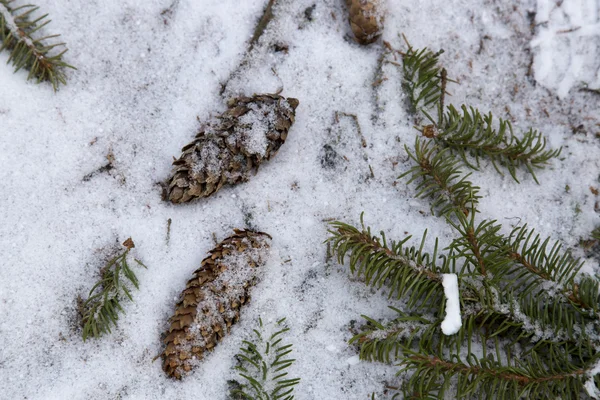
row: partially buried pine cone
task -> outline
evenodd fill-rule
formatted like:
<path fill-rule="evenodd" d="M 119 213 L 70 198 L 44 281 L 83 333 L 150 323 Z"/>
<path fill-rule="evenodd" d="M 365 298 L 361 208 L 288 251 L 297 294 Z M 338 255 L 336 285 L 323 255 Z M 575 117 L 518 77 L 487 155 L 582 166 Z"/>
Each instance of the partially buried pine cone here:
<path fill-rule="evenodd" d="M 263 161 L 268 160 L 274 156 L 285 141 L 295 116 L 295 110 L 299 103 L 297 99 L 284 97 L 274 94 L 261 94 L 250 97 L 232 98 L 228 104 L 228 110 L 219 116 L 216 123 L 210 124 L 199 132 L 193 142 L 183 148 L 181 157 L 174 162 L 174 174 L 167 183 L 165 197 L 173 203 L 183 203 L 199 197 L 207 197 L 216 192 L 226 184 L 234 185 L 248 180 L 251 174 L 255 172 Z"/>
<path fill-rule="evenodd" d="M 349 11 L 349 21 L 353 32 L 357 42 L 364 45 L 372 43 L 378 39 L 382 32 L 383 28 L 383 0 L 346 0 Z"/>
<path fill-rule="evenodd" d="M 210 351 L 230 330 L 231 326 L 239 320 L 241 307 L 248 302 L 250 288 L 256 283 L 259 270 L 266 261 L 271 237 L 267 233 L 245 230 L 235 230 L 235 234 L 227 238 L 210 251 L 210 255 L 201 262 L 201 266 L 187 283 L 186 288 L 182 293 L 174 314 L 170 319 L 170 326 L 164 339 L 165 348 L 162 354 L 164 371 L 169 377 L 180 379 L 194 367 L 203 357 L 205 352 Z"/>

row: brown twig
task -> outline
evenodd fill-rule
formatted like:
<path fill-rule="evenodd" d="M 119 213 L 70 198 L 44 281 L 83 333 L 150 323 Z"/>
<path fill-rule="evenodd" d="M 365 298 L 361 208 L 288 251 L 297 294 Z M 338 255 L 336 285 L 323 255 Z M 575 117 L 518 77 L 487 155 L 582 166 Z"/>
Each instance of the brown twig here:
<path fill-rule="evenodd" d="M 231 80 L 237 73 L 241 69 L 248 64 L 249 59 L 249 55 L 252 51 L 267 27 L 273 17 L 273 7 L 277 0 L 269 0 L 263 12 L 263 13 L 256 26 L 252 37 L 248 45 L 241 62 L 229 75 L 225 82 L 221 84 L 220 95 L 223 95 L 227 88 L 227 86 Z"/>
<path fill-rule="evenodd" d="M 479 375 L 486 374 L 506 380 L 515 381 L 520 385 L 525 385 L 533 383 L 541 383 L 551 381 L 556 381 L 571 377 L 575 377 L 585 375 L 588 371 L 584 369 L 577 370 L 567 373 L 538 377 L 533 377 L 513 372 L 501 372 L 476 366 L 470 366 L 458 363 L 454 363 L 443 360 L 437 357 L 432 357 L 419 354 L 413 354 L 408 357 L 409 360 L 418 363 L 424 363 L 430 367 L 440 367 L 446 371 L 457 372 L 464 375 Z"/>
<path fill-rule="evenodd" d="M 264 32 L 267 26 L 272 19 L 273 18 L 273 14 L 272 10 L 276 0 L 269 0 L 269 1 L 254 31 L 252 39 L 249 43 L 247 53 L 250 53 Z"/>
<path fill-rule="evenodd" d="M 444 105 L 446 92 L 447 81 L 448 81 L 447 75 L 447 71 L 444 67 L 441 70 L 441 93 L 440 97 L 439 114 L 439 119 L 438 124 L 441 126 L 443 122 L 444 109 Z"/>
<path fill-rule="evenodd" d="M 362 132 L 358 119 L 357 115 L 338 111 L 336 111 L 335 114 L 335 120 L 338 124 L 340 120 L 339 116 L 343 116 L 351 118 L 354 122 L 356 126 L 358 135 L 361 141 L 361 145 L 363 148 L 367 147 L 367 143 L 366 140 L 363 135 Z"/>
<path fill-rule="evenodd" d="M 170 239 L 171 226 L 172 220 L 170 217 L 167 221 L 167 227 L 166 240 L 166 244 L 169 245 Z"/>
<path fill-rule="evenodd" d="M 479 269 L 480 274 L 485 277 L 487 274 L 485 263 L 483 257 L 482 257 L 478 238 L 476 236 L 472 227 L 469 227 L 466 232 L 467 239 L 469 243 L 477 262 Z"/>

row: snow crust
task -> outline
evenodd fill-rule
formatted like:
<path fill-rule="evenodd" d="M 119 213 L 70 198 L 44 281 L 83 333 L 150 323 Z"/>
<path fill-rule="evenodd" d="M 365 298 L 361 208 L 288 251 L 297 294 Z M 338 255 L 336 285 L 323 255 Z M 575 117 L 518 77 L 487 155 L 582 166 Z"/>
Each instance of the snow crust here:
<path fill-rule="evenodd" d="M 255 154 L 264 156 L 268 145 L 268 140 L 266 134 L 275 122 L 277 117 L 275 108 L 271 107 L 267 108 L 262 105 L 250 104 L 250 112 L 240 117 L 241 127 L 245 128 L 237 134 L 242 136 L 241 140 L 246 150 L 249 154 Z"/>
<path fill-rule="evenodd" d="M 596 386 L 594 382 L 594 376 L 600 374 L 600 361 L 594 365 L 594 366 L 589 373 L 590 378 L 586 381 L 585 386 L 586 390 L 590 396 L 594 399 L 600 399 L 600 391 Z"/>
<path fill-rule="evenodd" d="M 459 295 L 458 278 L 456 274 L 443 274 L 443 279 L 442 283 L 446 299 L 445 312 L 445 317 L 441 324 L 442 332 L 446 335 L 452 335 L 457 333 L 460 329 L 462 325 Z"/>
<path fill-rule="evenodd" d="M 531 46 L 535 53 L 533 67 L 536 80 L 545 86 L 555 91 L 560 97 L 564 98 L 572 88 L 581 88 L 600 89 L 600 3 L 596 0 L 567 0 L 560 2 L 549 0 L 538 0 L 535 20 L 538 32 L 531 42 Z"/>
<path fill-rule="evenodd" d="M 250 0 L 50 1 L 34 1 L 53 20 L 42 34 L 60 33 L 70 49 L 64 60 L 79 69 L 67 72 L 69 83 L 54 94 L 50 85 L 26 82 L 27 71 L 12 72 L 7 51 L 0 52 L 0 351 L 0 399 L 224 399 L 239 347 L 260 316 L 266 321 L 287 317 L 286 342 L 293 343 L 295 363 L 288 372 L 303 379 L 294 392 L 296 400 L 349 399 L 383 398 L 384 385 L 397 386 L 396 366 L 356 361 L 356 350 L 346 344 L 363 315 L 383 319 L 395 317 L 387 307 L 398 303 L 350 278 L 348 268 L 326 258 L 327 221 L 335 219 L 358 225 L 360 213 L 365 210 L 365 222 L 392 240 L 430 230 L 425 248 L 432 251 L 436 235 L 443 249 L 456 236 L 449 225 L 430 213 L 428 199 L 414 199 L 415 188 L 396 178 L 411 166 L 403 146 L 414 146 L 413 117 L 407 115 L 399 68 L 385 63 L 378 84 L 378 59 L 384 48 L 380 42 L 363 48 L 352 41 L 343 3 L 338 0 L 278 0 L 271 24 L 242 68 L 244 53 L 266 1 Z M 598 224 L 598 197 L 589 189 L 600 187 L 599 104 L 596 94 L 571 89 L 562 99 L 544 86 L 559 88 L 560 76 L 529 75 L 530 63 L 546 45 L 556 71 L 569 63 L 568 52 L 558 40 L 543 41 L 529 53 L 534 34 L 528 17 L 543 3 L 482 0 L 419 1 L 388 0 L 383 39 L 403 50 L 402 32 L 415 48 L 445 49 L 441 60 L 458 84 L 449 85 L 447 103 L 472 105 L 511 121 L 517 135 L 532 126 L 545 134 L 551 147 L 563 146 L 562 157 L 536 173 L 541 185 L 519 171 L 520 185 L 485 163 L 470 177 L 481 189 L 480 213 L 503 224 L 505 233 L 523 222 L 584 255 L 577 243 Z M 264 276 L 230 335 L 182 382 L 169 381 L 154 358 L 162 350 L 160 338 L 181 289 L 215 242 L 244 226 L 272 234 L 272 256 L 263 269 Z M 202 123 L 223 112 L 230 96 L 278 91 L 299 99 L 295 122 L 278 154 L 245 184 L 225 189 L 207 200 L 176 206 L 161 201 L 159 184 L 171 173 L 171 162 L 192 139 Z M 131 236 L 137 245 L 133 252 L 149 269 L 136 269 L 140 284 L 113 334 L 83 343 L 78 325 L 76 296 L 90 292 L 109 249 Z M 593 52 L 581 53 L 583 65 L 591 65 L 599 59 Z M 598 262 L 590 258 L 585 270 L 595 274 Z M 223 97 L 219 94 L 223 83 L 232 75 Z"/>

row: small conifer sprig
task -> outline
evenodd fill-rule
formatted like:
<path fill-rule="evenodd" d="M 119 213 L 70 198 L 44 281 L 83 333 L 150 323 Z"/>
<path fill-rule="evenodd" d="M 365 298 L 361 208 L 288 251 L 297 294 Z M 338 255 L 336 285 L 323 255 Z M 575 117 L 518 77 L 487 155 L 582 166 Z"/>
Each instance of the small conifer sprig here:
<path fill-rule="evenodd" d="M 287 370 L 296 360 L 288 357 L 292 351 L 292 344 L 284 344 L 283 335 L 290 329 L 285 324 L 285 318 L 276 321 L 276 331 L 271 334 L 267 334 L 261 318 L 259 318 L 258 328 L 253 330 L 255 336 L 253 340 L 243 341 L 243 345 L 236 357 L 239 363 L 236 367 L 244 383 L 235 385 L 230 392 L 230 397 L 237 399 L 260 400 L 294 400 L 293 392 L 296 385 L 300 382 L 300 378 L 289 378 Z"/>
<path fill-rule="evenodd" d="M 446 93 L 446 84 L 448 80 L 446 70 L 439 66 L 439 57 L 445 51 L 441 50 L 435 53 L 426 48 L 415 50 L 404 37 L 406 43 L 408 48 L 406 53 L 401 53 L 403 58 L 403 70 L 404 78 L 402 82 L 402 86 L 408 96 L 410 112 L 414 114 L 423 113 L 428 114 L 432 107 L 443 110 L 443 99 Z"/>
<path fill-rule="evenodd" d="M 58 47 L 64 47 L 65 43 L 47 43 L 48 39 L 56 38 L 61 35 L 51 35 L 40 37 L 36 37 L 37 32 L 45 27 L 50 21 L 46 19 L 48 14 L 34 18 L 33 14 L 40 8 L 30 4 L 12 7 L 13 0 L 0 0 L 0 51 L 6 49 L 10 51 L 8 62 L 14 66 L 16 72 L 23 68 L 28 69 L 29 73 L 27 79 L 37 79 L 37 82 L 47 81 L 51 83 L 55 92 L 60 84 L 66 84 L 65 68 L 77 69 L 62 60 L 67 48 L 57 53 L 52 50 Z"/>
<path fill-rule="evenodd" d="M 473 169 L 479 169 L 481 157 L 490 160 L 496 171 L 502 175 L 501 167 L 505 168 L 516 182 L 520 182 L 516 175 L 517 168 L 523 167 L 531 174 L 535 181 L 539 184 L 534 170 L 544 168 L 552 158 L 559 157 L 561 149 L 548 149 L 545 137 L 536 130 L 531 129 L 524 134 L 522 138 L 515 137 L 510 121 L 499 119 L 497 128 L 491 113 L 483 116 L 477 109 L 463 105 L 461 109 L 462 113 L 453 106 L 449 105 L 441 123 L 436 123 L 432 120 L 433 124 L 425 126 L 421 130 L 423 135 L 433 139 L 442 146 L 446 147 L 459 156 L 466 165 Z M 475 163 L 470 162 L 467 153 L 475 158 Z"/>
<path fill-rule="evenodd" d="M 397 178 L 401 179 L 410 175 L 408 183 L 417 182 L 417 192 L 416 197 L 421 198 L 431 197 L 431 209 L 439 214 L 447 216 L 457 211 L 467 215 L 472 210 L 476 210 L 479 198 L 479 187 L 473 185 L 468 179 L 470 174 L 464 175 L 459 167 L 460 162 L 449 154 L 449 148 L 441 149 L 436 145 L 417 136 L 413 154 L 406 145 L 405 148 L 409 156 L 417 164 Z"/>
<path fill-rule="evenodd" d="M 427 233 L 425 230 L 419 247 L 405 247 L 404 244 L 412 237 L 409 236 L 400 241 L 394 241 L 388 242 L 383 231 L 380 237 L 372 235 L 369 227 L 365 227 L 362 213 L 360 230 L 346 223 L 336 221 L 331 223 L 329 242 L 332 250 L 337 256 L 338 262 L 342 264 L 348 256 L 350 269 L 353 274 L 364 279 L 366 284 L 380 289 L 384 284 L 389 287 L 389 297 L 398 299 L 405 295 L 409 295 L 408 303 L 410 307 L 420 308 L 437 304 L 443 296 L 442 279 L 441 272 L 449 272 L 450 265 L 449 258 L 442 256 L 441 266 L 435 266 L 438 259 L 438 250 L 437 241 L 432 255 L 423 251 Z"/>
<path fill-rule="evenodd" d="M 105 333 L 111 333 L 111 325 L 116 326 L 120 312 L 124 312 L 121 302 L 125 297 L 133 301 L 128 284 L 132 285 L 139 290 L 139 283 L 136 276 L 127 263 L 127 257 L 131 249 L 135 247 L 131 237 L 122 244 L 127 248 L 123 252 L 110 260 L 101 270 L 101 278 L 93 287 L 90 291 L 87 299 L 83 304 L 83 330 L 82 334 L 84 342 L 89 337 L 97 338 Z M 142 262 L 134 258 L 134 260 L 138 265 L 147 268 Z"/>
<path fill-rule="evenodd" d="M 422 244 L 418 248 L 402 249 L 397 244 L 389 245 L 382 239 L 371 235 L 368 228 L 357 229 L 335 221 L 329 238 L 333 253 L 350 260 L 350 270 L 364 278 L 366 284 L 378 288 L 383 284 L 389 288 L 389 297 L 396 299 L 399 292 L 405 300 L 407 312 L 393 308 L 399 316 L 385 324 L 368 317 L 365 329 L 350 341 L 359 345 L 361 359 L 398 363 L 413 374 L 403 387 L 406 393 L 441 396 L 451 388 L 450 383 L 455 382 L 455 398 L 466 398 L 480 391 L 490 394 L 500 386 L 505 399 L 541 396 L 552 398 L 565 393 L 580 396 L 600 355 L 596 332 L 600 331 L 595 316 L 566 301 L 564 293 L 530 290 L 531 281 L 523 272 L 530 273 L 526 266 L 514 261 L 509 252 L 509 239 L 499 232 L 500 227 L 494 220 L 475 224 L 473 214 L 460 223 L 461 237 L 451 245 L 441 263 L 434 267 L 433 258 L 424 254 Z M 439 275 L 453 271 L 457 273 L 460 287 L 460 302 L 463 308 L 462 327 L 457 335 L 443 335 L 440 328 L 444 313 L 445 301 Z M 481 347 L 498 349 L 492 354 L 481 354 L 472 347 L 479 342 Z M 547 270 L 560 271 L 563 265 L 557 261 Z M 526 245 L 523 253 L 533 253 Z M 512 272 L 502 275 L 504 268 Z"/>
<path fill-rule="evenodd" d="M 417 120 L 421 121 L 423 115 L 429 124 L 419 123 L 418 129 L 424 137 L 432 139 L 441 147 L 450 149 L 450 153 L 458 155 L 463 163 L 473 169 L 479 169 L 481 158 L 488 159 L 498 173 L 503 174 L 502 169 L 506 170 L 519 183 L 516 172 L 518 168 L 524 168 L 539 184 L 534 170 L 546 167 L 550 160 L 559 156 L 562 149 L 548 149 L 546 138 L 536 130 L 531 129 L 523 134 L 521 138 L 514 135 L 511 122 L 501 119 L 495 122 L 491 113 L 482 115 L 479 110 L 463 105 L 459 111 L 452 105 L 445 106 L 446 86 L 448 82 L 455 82 L 448 78 L 445 68 L 439 66 L 439 58 L 443 51 L 434 53 L 427 49 L 415 49 L 405 40 L 409 49 L 402 54 L 404 79 L 402 84 L 409 101 L 409 111 L 418 116 Z M 437 113 L 437 119 L 431 116 L 433 110 Z M 467 154 L 474 158 L 473 163 Z"/>
<path fill-rule="evenodd" d="M 480 299 L 495 297 L 494 305 L 489 311 L 512 308 L 516 311 L 506 314 L 509 320 L 546 331 L 545 335 L 549 337 L 561 331 L 561 327 L 573 328 L 577 326 L 585 335 L 585 325 L 592 323 L 599 327 L 600 317 L 598 311 L 600 289 L 598 280 L 588 275 L 577 276 L 583 263 L 562 250 L 559 242 L 551 243 L 549 238 L 544 240 L 527 226 L 517 227 L 507 236 L 500 234 L 501 226 L 494 221 L 484 220 L 477 224 L 475 204 L 471 204 L 472 212 L 465 212 L 464 203 L 457 201 L 460 197 L 439 195 L 448 193 L 448 182 L 435 177 L 455 175 L 455 180 L 464 184 L 468 188 L 473 186 L 467 179 L 469 175 L 465 175 L 454 166 L 454 161 L 441 162 L 434 175 L 428 162 L 429 158 L 417 155 L 426 153 L 419 149 L 422 140 L 417 139 L 414 156 L 407 150 L 416 165 L 402 176 L 412 173 L 409 184 L 417 179 L 417 197 L 432 195 L 432 206 L 441 205 L 445 211 L 444 216 L 459 235 L 448 248 L 460 262 L 462 274 L 475 274 L 479 286 L 485 280 L 503 294 L 486 293 Z M 425 185 L 428 192 L 422 191 Z M 552 302 L 552 298 L 561 300 Z M 454 160 L 450 155 L 449 160 Z"/>
<path fill-rule="evenodd" d="M 407 238 L 399 242 L 389 241 L 383 233 L 375 237 L 364 224 L 362 214 L 360 229 L 341 222 L 331 222 L 329 243 L 340 264 L 349 259 L 351 272 L 364 279 L 365 283 L 376 288 L 387 287 L 389 298 L 405 300 L 402 310 L 392 307 L 398 316 L 386 324 L 365 316 L 367 323 L 351 341 L 359 346 L 361 358 L 373 361 L 400 362 L 401 372 L 412 372 L 402 389 L 407 397 L 442 397 L 450 391 L 459 399 L 478 395 L 511 399 L 527 398 L 577 398 L 600 383 L 595 367 L 600 358 L 600 317 L 600 282 L 593 276 L 579 274 L 582 263 L 549 239 L 543 239 L 527 226 L 518 227 L 508 234 L 502 234 L 502 226 L 493 220 L 478 220 L 479 213 L 475 208 L 477 198 L 470 202 L 471 209 L 465 212 L 464 202 L 457 196 L 449 196 L 453 182 L 461 182 L 470 188 L 474 187 L 456 166 L 455 161 L 439 162 L 437 171 L 432 174 L 430 159 L 439 153 L 422 144 L 423 139 L 417 139 L 415 153 L 409 152 L 415 165 L 407 174 L 417 185 L 417 195 L 430 197 L 438 209 L 446 210 L 443 215 L 459 236 L 445 249 L 439 252 L 437 242 L 431 255 L 424 251 L 424 238 L 418 247 L 406 247 Z M 445 301 L 441 278 L 444 273 L 457 273 L 459 286 L 459 299 L 462 310 L 462 326 L 457 334 L 448 336 L 441 332 Z"/>
<path fill-rule="evenodd" d="M 468 179 L 471 174 L 464 174 L 457 166 L 457 160 L 448 153 L 447 149 L 441 149 L 418 137 L 415 142 L 414 153 L 405 145 L 407 153 L 414 163 L 413 167 L 399 177 L 399 179 L 411 175 L 406 184 L 414 183 L 416 187 L 416 197 L 430 197 L 432 208 L 438 211 L 438 215 L 443 215 L 461 235 L 461 239 L 454 241 L 451 247 L 455 254 L 462 256 L 467 255 L 473 261 L 467 263 L 462 267 L 491 266 L 494 279 L 502 286 L 502 290 L 515 287 L 515 282 L 521 282 L 523 289 L 523 295 L 537 295 L 550 290 L 554 293 L 560 293 L 566 303 L 570 303 L 586 315 L 591 314 L 600 321 L 600 316 L 598 308 L 600 288 L 597 280 L 586 275 L 577 277 L 584 262 L 561 250 L 561 244 L 557 241 L 552 243 L 550 238 L 543 239 L 526 225 L 517 227 L 507 236 L 499 235 L 500 226 L 493 221 L 484 221 L 476 227 L 473 212 L 477 213 L 476 205 L 479 199 L 478 190 Z M 487 238 L 483 241 L 489 245 L 487 250 L 478 248 L 473 241 L 477 236 Z M 487 261 L 483 264 L 482 257 L 487 256 Z"/>

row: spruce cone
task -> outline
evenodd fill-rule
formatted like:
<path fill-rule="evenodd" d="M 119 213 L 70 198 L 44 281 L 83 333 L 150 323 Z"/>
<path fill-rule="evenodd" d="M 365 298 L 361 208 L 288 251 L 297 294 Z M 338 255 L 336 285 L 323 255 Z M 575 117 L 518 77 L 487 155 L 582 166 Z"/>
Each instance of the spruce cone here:
<path fill-rule="evenodd" d="M 345 0 L 349 9 L 349 21 L 357 42 L 364 45 L 372 43 L 378 39 L 382 32 L 383 28 L 383 19 L 382 0 Z"/>
<path fill-rule="evenodd" d="M 225 184 L 233 185 L 248 180 L 251 173 L 256 171 L 262 162 L 274 156 L 285 141 L 289 130 L 294 121 L 295 110 L 299 103 L 297 99 L 284 97 L 274 94 L 262 94 L 251 97 L 242 97 L 231 99 L 228 104 L 228 110 L 218 117 L 219 122 L 200 131 L 193 142 L 183 148 L 181 157 L 174 162 L 174 175 L 167 183 L 166 198 L 174 203 L 183 203 L 199 197 L 207 197 L 219 190 Z"/>
<path fill-rule="evenodd" d="M 241 306 L 248 302 L 250 289 L 257 280 L 258 268 L 265 264 L 271 237 L 267 233 L 244 230 L 235 230 L 235 234 L 222 241 L 201 263 L 201 267 L 195 271 L 192 278 L 187 282 L 186 289 L 182 292 L 174 314 L 170 319 L 170 326 L 163 341 L 166 347 L 162 353 L 163 369 L 168 376 L 179 379 L 193 368 L 203 357 L 204 353 L 210 350 L 230 331 L 230 327 L 239 320 Z"/>

